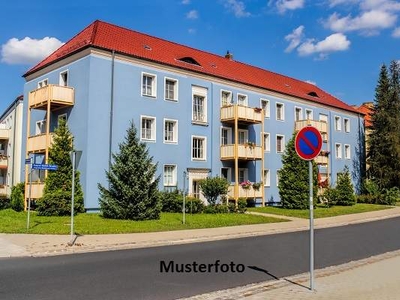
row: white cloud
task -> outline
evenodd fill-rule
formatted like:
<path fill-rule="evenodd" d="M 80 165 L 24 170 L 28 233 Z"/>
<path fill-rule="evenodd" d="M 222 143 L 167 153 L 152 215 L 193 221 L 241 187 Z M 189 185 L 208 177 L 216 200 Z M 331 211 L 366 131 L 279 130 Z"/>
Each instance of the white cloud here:
<path fill-rule="evenodd" d="M 235 16 L 239 18 L 243 17 L 247 17 L 251 16 L 251 13 L 246 11 L 246 8 L 243 2 L 236 0 L 225 0 L 225 6 L 228 10 L 233 12 Z"/>
<path fill-rule="evenodd" d="M 182 3 L 184 5 L 186 5 L 190 4 L 190 0 L 182 0 L 181 4 Z"/>
<path fill-rule="evenodd" d="M 198 12 L 196 10 L 192 10 L 190 11 L 186 14 L 186 17 L 189 19 L 197 19 L 198 17 Z"/>
<path fill-rule="evenodd" d="M 37 63 L 49 55 L 61 46 L 63 43 L 57 39 L 53 37 L 46 37 L 40 40 L 36 39 L 33 39 L 29 37 L 25 37 L 24 39 L 20 40 L 16 38 L 12 38 L 2 45 L 1 54 L 1 61 L 8 64 L 25 64 L 29 65 Z"/>
<path fill-rule="evenodd" d="M 291 33 L 286 36 L 285 35 L 285 40 L 289 42 L 289 46 L 285 49 L 285 52 L 290 52 L 298 46 L 301 42 L 304 36 L 304 28 L 303 24 L 292 31 L 292 33 Z"/>
<path fill-rule="evenodd" d="M 363 10 L 372 10 L 391 11 L 399 11 L 400 9 L 400 4 L 398 1 L 384 0 L 363 0 L 365 1 L 361 1 L 360 8 Z"/>
<path fill-rule="evenodd" d="M 334 31 L 338 32 L 361 31 L 365 33 L 373 33 L 378 32 L 378 30 L 389 28 L 394 26 L 397 20 L 397 16 L 389 12 L 378 10 L 372 10 L 361 13 L 359 16 L 353 18 L 349 15 L 344 17 L 340 17 L 340 15 L 336 13 L 333 13 L 326 22 L 325 26 Z"/>
<path fill-rule="evenodd" d="M 332 7 L 333 7 L 344 4 L 347 5 L 355 4 L 360 2 L 360 0 L 330 0 L 329 2 L 329 6 Z"/>
<path fill-rule="evenodd" d="M 298 47 L 297 50 L 300 56 L 306 56 L 318 53 L 320 58 L 326 57 L 328 53 L 340 51 L 344 51 L 350 48 L 350 42 L 344 34 L 340 33 L 335 33 L 325 38 L 324 40 L 317 42 L 313 39 L 309 39 Z"/>
<path fill-rule="evenodd" d="M 294 10 L 299 9 L 304 7 L 304 4 L 305 0 L 277 0 L 275 4 L 275 5 L 280 13 L 283 13 L 287 11 L 288 10 Z M 268 2 L 271 4 L 273 1 Z"/>
<path fill-rule="evenodd" d="M 399 38 L 400 38 L 400 27 L 398 27 L 394 29 L 392 33 L 392 37 Z"/>

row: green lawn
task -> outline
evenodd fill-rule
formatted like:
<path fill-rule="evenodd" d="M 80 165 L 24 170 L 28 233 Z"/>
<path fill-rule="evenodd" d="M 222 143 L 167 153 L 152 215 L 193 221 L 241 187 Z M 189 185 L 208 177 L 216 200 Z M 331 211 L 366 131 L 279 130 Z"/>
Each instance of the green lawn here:
<path fill-rule="evenodd" d="M 176 213 L 162 213 L 160 220 L 142 221 L 133 221 L 104 219 L 98 214 L 80 214 L 74 217 L 74 226 L 76 234 L 105 234 L 128 233 L 146 232 L 167 231 L 189 229 L 209 228 L 240 225 L 281 222 L 286 221 L 278 218 L 274 218 L 244 214 L 186 214 L 186 225 L 182 224 L 182 214 Z M 70 234 L 70 217 L 49 217 L 37 216 L 35 212 L 31 212 L 29 233 L 42 234 Z M 17 212 L 9 209 L 0 211 L 0 233 L 26 233 L 26 227 L 27 213 L 23 212 Z"/>
<path fill-rule="evenodd" d="M 353 206 L 336 206 L 328 208 L 322 207 L 317 206 L 314 210 L 314 218 L 321 218 L 330 217 L 349 214 L 360 213 L 379 210 L 388 209 L 393 208 L 390 206 L 383 205 L 365 204 L 357 204 Z M 283 209 L 284 208 L 274 207 L 269 206 L 265 207 L 249 208 L 248 211 L 261 212 L 285 216 L 309 219 L 309 210 Z"/>

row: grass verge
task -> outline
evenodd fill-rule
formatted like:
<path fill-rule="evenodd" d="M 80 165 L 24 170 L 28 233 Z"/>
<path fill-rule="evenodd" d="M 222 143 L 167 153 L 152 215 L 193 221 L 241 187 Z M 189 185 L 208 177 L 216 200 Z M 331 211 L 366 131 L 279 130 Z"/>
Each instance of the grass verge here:
<path fill-rule="evenodd" d="M 241 225 L 282 222 L 287 221 L 282 219 L 277 218 L 244 214 L 186 214 L 186 224 L 182 224 L 182 214 L 176 213 L 162 213 L 160 220 L 135 221 L 106 219 L 97 214 L 92 213 L 90 214 L 80 214 L 74 217 L 74 229 L 77 234 L 106 234 L 129 233 L 148 232 L 167 231 L 191 229 L 210 228 Z M 70 217 L 51 217 L 37 216 L 35 212 L 31 212 L 29 233 L 40 234 L 69 234 L 70 230 Z M 27 217 L 27 212 L 18 212 L 9 209 L 0 211 L 0 233 L 27 233 L 26 227 Z"/>
<path fill-rule="evenodd" d="M 352 206 L 334 206 L 329 208 L 317 206 L 314 210 L 314 218 L 321 218 L 330 217 L 349 214 L 361 213 L 380 210 L 389 209 L 393 207 L 385 205 L 365 204 L 356 204 Z M 309 217 L 309 210 L 286 209 L 275 207 L 268 206 L 268 207 L 249 208 L 248 211 L 252 211 L 256 212 L 274 214 L 284 216 L 294 217 L 308 219 Z"/>

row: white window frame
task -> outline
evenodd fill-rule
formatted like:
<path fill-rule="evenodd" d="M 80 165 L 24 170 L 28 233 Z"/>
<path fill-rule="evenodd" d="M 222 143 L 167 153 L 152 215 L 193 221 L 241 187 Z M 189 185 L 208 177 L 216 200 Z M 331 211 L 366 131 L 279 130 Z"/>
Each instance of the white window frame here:
<path fill-rule="evenodd" d="M 246 181 L 247 179 L 248 181 L 248 168 L 238 168 L 238 175 L 239 185 L 242 182 Z M 240 172 L 243 172 L 243 180 L 240 180 Z"/>
<path fill-rule="evenodd" d="M 283 153 L 285 150 L 285 135 L 279 134 L 277 134 L 276 137 L 275 142 L 276 140 L 276 153 Z M 278 137 L 282 137 L 282 142 L 281 149 L 282 147 L 281 151 L 278 151 Z"/>
<path fill-rule="evenodd" d="M 140 139 L 141 141 L 150 142 L 156 142 L 156 117 L 144 115 L 141 115 L 140 118 Z M 150 129 L 151 134 L 151 138 L 144 138 L 143 135 L 143 119 L 153 120 L 152 121 L 152 128 Z"/>
<path fill-rule="evenodd" d="M 295 121 L 298 121 L 303 120 L 303 111 L 301 107 L 295 106 L 294 109 L 294 117 Z M 299 111 L 299 119 L 296 119 L 296 113 L 298 109 Z"/>
<path fill-rule="evenodd" d="M 36 121 L 35 131 L 35 135 L 39 135 L 47 133 L 46 132 L 46 128 L 44 128 L 46 125 L 46 120 L 38 120 L 40 121 Z"/>
<path fill-rule="evenodd" d="M 37 88 L 41 88 L 46 86 L 50 83 L 48 83 L 48 78 L 46 78 L 38 82 L 37 87 Z"/>
<path fill-rule="evenodd" d="M 65 70 L 61 72 L 60 71 L 59 78 L 59 85 L 62 86 L 68 86 L 69 84 L 69 70 Z M 66 80 L 64 80 L 63 75 L 66 74 L 67 76 Z"/>
<path fill-rule="evenodd" d="M 166 144 L 178 144 L 178 120 L 174 119 L 172 119 L 164 118 L 163 123 L 164 124 L 163 129 L 163 142 Z M 174 139 L 172 141 L 166 140 L 166 123 L 169 122 L 174 123 L 173 133 L 173 137 Z"/>
<path fill-rule="evenodd" d="M 167 77 L 165 77 L 164 80 L 164 98 L 167 102 L 168 101 L 178 102 L 178 84 L 178 80 L 173 78 Z M 168 98 L 167 93 L 167 81 L 169 81 L 174 82 L 174 86 L 173 91 L 174 97 L 172 98 Z"/>
<path fill-rule="evenodd" d="M 264 175 L 263 173 L 264 179 L 264 183 L 263 181 L 264 187 L 270 187 L 270 170 L 268 169 L 264 169 Z"/>
<path fill-rule="evenodd" d="M 285 121 L 285 107 L 284 103 L 278 102 L 277 102 L 275 106 L 276 120 L 279 121 Z M 281 117 L 283 118 L 279 119 L 278 118 L 278 106 L 281 106 Z"/>
<path fill-rule="evenodd" d="M 233 101 L 233 93 L 230 91 L 221 89 L 220 92 L 220 98 L 221 102 L 220 100 L 221 107 L 228 106 L 232 105 Z M 228 94 L 228 96 L 226 104 L 224 103 L 223 99 L 223 95 L 224 93 Z"/>
<path fill-rule="evenodd" d="M 349 144 L 344 144 L 344 158 L 347 159 L 351 159 L 351 148 Z"/>
<path fill-rule="evenodd" d="M 246 129 L 238 129 L 238 144 L 242 145 L 248 143 L 248 135 L 249 137 L 248 130 Z M 243 142 L 244 143 L 240 143 L 240 133 L 244 133 L 244 138 L 245 138 Z"/>
<path fill-rule="evenodd" d="M 192 123 L 196 124 L 200 124 L 202 125 L 207 124 L 208 117 L 207 110 L 207 88 L 195 86 L 192 86 L 192 100 L 191 104 L 192 118 Z M 202 117 L 197 116 L 194 112 L 194 104 L 196 95 L 198 97 L 202 97 L 203 99 L 203 108 Z"/>
<path fill-rule="evenodd" d="M 270 118 L 270 101 L 268 99 L 262 98 L 260 100 L 260 107 L 264 109 L 264 117 L 266 118 Z M 263 102 L 267 104 L 264 107 Z"/>
<path fill-rule="evenodd" d="M 221 126 L 220 135 L 220 145 L 229 145 L 232 144 L 232 128 L 228 127 Z M 222 135 L 223 130 L 227 130 L 227 135 L 228 133 L 227 139 L 227 143 L 225 144 L 223 142 L 223 133 Z"/>
<path fill-rule="evenodd" d="M 207 159 L 207 138 L 206 136 L 202 136 L 192 135 L 191 138 L 191 160 L 194 161 L 206 161 Z M 201 158 L 193 157 L 193 145 L 194 139 L 199 139 L 203 140 L 203 157 Z"/>
<path fill-rule="evenodd" d="M 336 116 L 335 114 L 334 119 L 334 125 L 335 131 L 341 131 L 341 118 L 340 116 Z"/>
<path fill-rule="evenodd" d="M 57 120 L 57 126 L 61 125 L 60 124 L 60 119 L 65 118 L 66 123 L 67 121 L 67 113 L 62 114 L 58 115 Z"/>
<path fill-rule="evenodd" d="M 142 72 L 141 75 L 141 94 L 142 96 L 156 98 L 157 96 L 157 75 L 145 72 Z M 151 90 L 151 94 L 144 93 L 144 77 L 150 77 L 154 80 L 152 80 Z M 146 89 L 147 91 L 147 87 L 146 85 Z"/>
<path fill-rule="evenodd" d="M 247 107 L 248 105 L 248 96 L 246 94 L 238 93 L 237 96 L 237 104 L 243 106 Z M 239 104 L 239 98 L 242 97 L 244 98 L 244 104 Z"/>
<path fill-rule="evenodd" d="M 177 185 L 177 165 L 175 164 L 164 164 L 163 169 L 163 185 L 166 187 L 176 187 Z M 167 183 L 166 180 L 166 167 L 173 167 L 172 174 L 171 173 L 172 183 Z"/>
<path fill-rule="evenodd" d="M 308 121 L 307 115 L 309 111 L 310 116 L 309 120 L 313 120 L 313 110 L 311 109 L 306 108 L 305 111 L 305 120 L 306 118 Z"/>
<path fill-rule="evenodd" d="M 230 184 L 232 182 L 231 175 L 231 168 L 229 167 L 221 167 L 220 172 L 220 174 L 221 178 L 225 178 L 222 175 L 222 171 L 223 169 L 227 170 L 227 180 Z"/>
<path fill-rule="evenodd" d="M 349 133 L 350 131 L 350 119 L 348 118 L 343 118 L 343 122 L 344 132 Z M 347 123 L 347 127 L 346 125 Z"/>
<path fill-rule="evenodd" d="M 264 146 L 264 152 L 270 152 L 271 150 L 271 134 L 268 132 L 264 132 L 263 138 Z M 266 135 L 268 135 L 267 141 L 266 139 Z"/>
<path fill-rule="evenodd" d="M 335 158 L 338 159 L 342 159 L 342 145 L 339 143 L 335 143 Z"/>

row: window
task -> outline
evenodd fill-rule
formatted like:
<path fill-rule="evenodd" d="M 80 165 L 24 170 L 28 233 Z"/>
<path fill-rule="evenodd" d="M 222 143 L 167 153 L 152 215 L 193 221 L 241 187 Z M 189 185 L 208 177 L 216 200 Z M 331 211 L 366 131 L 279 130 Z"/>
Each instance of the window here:
<path fill-rule="evenodd" d="M 48 79 L 44 79 L 44 80 L 38 82 L 38 88 L 41 88 L 48 85 Z"/>
<path fill-rule="evenodd" d="M 263 99 L 260 100 L 260 105 L 263 110 L 264 110 L 264 114 L 265 118 L 269 118 L 270 116 L 270 104 L 269 100 Z"/>
<path fill-rule="evenodd" d="M 192 183 L 192 196 L 197 199 L 200 199 L 201 194 L 200 191 L 200 180 L 193 180 Z"/>
<path fill-rule="evenodd" d="M 164 119 L 164 142 L 167 143 L 177 143 L 178 141 L 178 122 L 179 121 L 175 120 Z"/>
<path fill-rule="evenodd" d="M 232 93 L 228 91 L 221 91 L 221 106 L 227 106 L 232 104 Z"/>
<path fill-rule="evenodd" d="M 335 129 L 336 131 L 340 131 L 341 129 L 341 118 L 339 116 L 335 116 Z"/>
<path fill-rule="evenodd" d="M 207 138 L 203 137 L 192 136 L 192 159 L 195 160 L 206 160 L 206 139 Z"/>
<path fill-rule="evenodd" d="M 221 145 L 226 145 L 231 144 L 231 129 L 226 127 L 222 127 L 221 130 Z"/>
<path fill-rule="evenodd" d="M 264 151 L 266 152 L 270 152 L 270 134 L 268 133 L 264 133 Z"/>
<path fill-rule="evenodd" d="M 270 184 L 270 170 L 266 169 L 268 170 L 264 170 L 264 186 L 268 186 L 269 188 Z"/>
<path fill-rule="evenodd" d="M 309 109 L 306 109 L 305 111 L 307 121 L 308 120 L 313 120 L 313 110 Z"/>
<path fill-rule="evenodd" d="M 347 133 L 351 132 L 350 131 L 350 120 L 346 118 L 344 118 L 344 131 Z"/>
<path fill-rule="evenodd" d="M 335 144 L 335 156 L 337 159 L 341 159 L 342 157 L 342 151 L 341 144 Z"/>
<path fill-rule="evenodd" d="M 276 151 L 277 153 L 281 153 L 284 152 L 285 144 L 284 146 L 285 141 L 284 140 L 284 136 L 282 135 L 277 135 L 276 138 Z"/>
<path fill-rule="evenodd" d="M 303 119 L 302 112 L 302 108 L 296 107 L 295 108 L 295 121 L 298 121 Z"/>
<path fill-rule="evenodd" d="M 156 120 L 154 117 L 142 116 L 141 117 L 141 139 L 144 140 L 155 141 L 156 139 Z"/>
<path fill-rule="evenodd" d="M 351 158 L 350 151 L 350 145 L 346 144 L 344 146 L 344 155 L 345 159 L 349 159 Z"/>
<path fill-rule="evenodd" d="M 35 135 L 44 134 L 46 131 L 46 120 L 41 120 L 36 122 Z"/>
<path fill-rule="evenodd" d="M 166 100 L 177 101 L 178 99 L 178 81 L 174 79 L 166 78 L 165 79 L 165 98 Z"/>
<path fill-rule="evenodd" d="M 61 120 L 64 120 L 66 123 L 67 119 L 67 114 L 65 113 L 60 115 L 59 114 L 58 119 L 57 126 L 61 126 L 60 125 Z"/>
<path fill-rule="evenodd" d="M 68 86 L 68 71 L 64 71 L 60 73 L 59 84 L 61 86 Z"/>
<path fill-rule="evenodd" d="M 192 121 L 196 123 L 206 123 L 207 121 L 207 89 L 199 87 L 193 87 L 192 90 L 193 95 L 192 106 Z"/>
<path fill-rule="evenodd" d="M 247 180 L 248 178 L 248 169 L 244 168 L 241 168 L 238 170 L 239 184 Z"/>
<path fill-rule="evenodd" d="M 242 145 L 247 143 L 248 141 L 248 130 L 243 130 L 239 129 L 238 132 L 238 144 L 241 144 Z"/>
<path fill-rule="evenodd" d="M 276 173 L 276 185 L 279 186 L 280 173 L 280 169 L 278 169 Z"/>
<path fill-rule="evenodd" d="M 164 165 L 164 186 L 176 186 L 177 184 L 177 169 L 176 165 Z"/>
<path fill-rule="evenodd" d="M 222 168 L 221 169 L 221 177 L 226 179 L 229 183 L 231 182 L 230 175 L 230 168 L 226 168 L 224 167 Z"/>
<path fill-rule="evenodd" d="M 155 75 L 147 74 L 144 73 L 142 76 L 142 94 L 143 96 L 147 96 L 156 97 L 156 77 Z"/>
<path fill-rule="evenodd" d="M 237 97 L 237 104 L 240 105 L 244 106 L 248 106 L 248 103 L 247 96 L 242 94 L 238 94 Z"/>
<path fill-rule="evenodd" d="M 282 122 L 285 118 L 284 117 L 284 104 L 280 103 L 276 103 L 276 120 L 282 120 Z"/>

